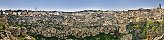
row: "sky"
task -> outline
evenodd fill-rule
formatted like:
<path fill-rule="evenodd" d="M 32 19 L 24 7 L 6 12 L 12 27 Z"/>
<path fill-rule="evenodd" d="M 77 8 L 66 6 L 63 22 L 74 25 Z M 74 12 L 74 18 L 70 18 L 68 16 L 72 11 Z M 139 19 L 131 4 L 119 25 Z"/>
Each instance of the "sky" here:
<path fill-rule="evenodd" d="M 164 0 L 0 0 L 0 9 L 4 9 L 2 10 L 7 9 L 5 10 L 10 9 L 15 9 L 13 10 L 21 9 L 25 10 L 23 9 L 30 10 L 35 10 L 35 5 L 37 8 L 37 10 L 50 10 L 55 11 L 53 10 L 58 11 L 73 11 L 88 10 L 126 10 L 131 9 L 146 8 L 155 8 L 153 7 L 158 6 L 159 3 L 161 3 L 163 8 L 164 6 Z"/>

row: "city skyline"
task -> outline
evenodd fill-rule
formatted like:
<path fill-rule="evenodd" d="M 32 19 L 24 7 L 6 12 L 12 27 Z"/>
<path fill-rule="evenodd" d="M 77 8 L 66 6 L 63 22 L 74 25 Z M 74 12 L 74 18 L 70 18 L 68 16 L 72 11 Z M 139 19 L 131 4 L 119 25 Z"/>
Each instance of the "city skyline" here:
<path fill-rule="evenodd" d="M 1 4 L 0 9 L 4 10 L 4 9 L 8 10 L 9 9 L 15 10 L 20 9 L 31 10 L 35 10 L 35 5 L 37 8 L 37 10 L 49 10 L 53 11 L 51 10 L 60 11 L 74 11 L 89 10 L 127 10 L 131 9 L 146 8 L 154 8 L 154 6 L 158 6 L 158 5 L 160 2 L 163 8 L 164 2 L 163 4 L 164 0 L 36 0 L 38 1 L 34 0 L 1 0 L 0 2 Z"/>

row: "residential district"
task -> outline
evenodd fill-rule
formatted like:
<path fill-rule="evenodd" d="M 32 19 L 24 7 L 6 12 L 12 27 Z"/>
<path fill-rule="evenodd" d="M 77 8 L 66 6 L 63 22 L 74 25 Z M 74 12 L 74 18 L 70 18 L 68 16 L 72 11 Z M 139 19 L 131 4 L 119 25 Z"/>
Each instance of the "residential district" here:
<path fill-rule="evenodd" d="M 51 40 L 55 40 L 54 38 L 56 38 L 56 40 L 73 40 L 73 39 L 80 40 L 164 40 L 164 9 L 162 9 L 160 4 L 159 3 L 159 7 L 148 9 L 140 8 L 135 10 L 119 11 L 111 11 L 93 10 L 88 10 L 71 12 L 55 11 L 41 11 L 23 10 L 0 10 L 0 40 L 46 40 L 50 39 Z M 105 36 L 98 37 L 97 37 L 99 34 L 103 34 Z M 38 37 L 37 37 L 37 35 L 40 35 L 44 38 Z M 75 38 L 69 38 L 73 36 Z M 111 35 L 106 35 L 106 34 L 110 34 Z M 49 38 L 53 37 L 52 38 L 52 39 Z M 89 37 L 94 37 L 92 38 Z M 111 36 L 112 35 L 114 36 Z M 47 38 L 49 39 L 46 39 Z M 88 38 L 90 39 L 87 39 Z"/>

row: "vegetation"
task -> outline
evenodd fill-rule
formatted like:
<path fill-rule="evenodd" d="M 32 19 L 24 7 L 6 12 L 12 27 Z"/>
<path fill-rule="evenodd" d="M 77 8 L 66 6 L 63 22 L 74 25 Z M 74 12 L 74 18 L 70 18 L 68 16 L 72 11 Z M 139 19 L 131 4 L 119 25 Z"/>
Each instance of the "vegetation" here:
<path fill-rule="evenodd" d="M 153 32 L 158 34 L 159 35 L 158 33 L 164 29 L 164 22 L 160 22 L 152 21 L 146 21 L 148 22 L 144 22 L 135 24 L 131 24 L 131 27 L 129 27 L 130 30 L 134 30 L 130 33 L 134 35 L 134 36 L 138 36 L 136 37 L 138 38 L 134 37 L 132 38 L 135 39 L 139 38 L 146 39 L 147 35 L 147 31 L 149 30 L 153 31 Z M 142 33 L 139 34 L 135 33 L 134 31 L 138 31 Z M 140 36 L 137 35 L 142 35 Z M 156 35 L 155 34 L 155 36 L 156 36 Z"/>
<path fill-rule="evenodd" d="M 3 30 L 3 24 L 4 23 L 0 22 L 0 30 Z"/>

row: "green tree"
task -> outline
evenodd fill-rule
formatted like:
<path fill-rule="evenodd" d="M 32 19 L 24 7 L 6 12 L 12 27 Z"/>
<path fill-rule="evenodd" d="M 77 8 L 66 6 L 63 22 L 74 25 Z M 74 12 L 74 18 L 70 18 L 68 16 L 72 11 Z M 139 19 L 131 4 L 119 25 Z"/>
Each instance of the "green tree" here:
<path fill-rule="evenodd" d="M 4 23 L 0 22 L 0 30 L 3 30 L 3 24 Z"/>

